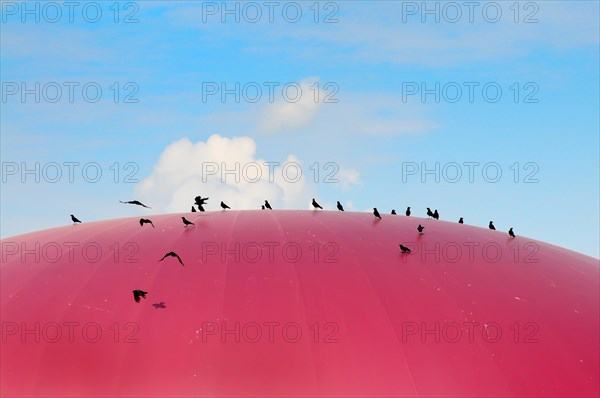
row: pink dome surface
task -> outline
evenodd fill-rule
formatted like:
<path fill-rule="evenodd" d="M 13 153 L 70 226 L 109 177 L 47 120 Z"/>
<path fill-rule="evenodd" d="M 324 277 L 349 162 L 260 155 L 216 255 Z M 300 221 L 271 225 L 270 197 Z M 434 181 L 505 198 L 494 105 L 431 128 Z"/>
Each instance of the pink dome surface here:
<path fill-rule="evenodd" d="M 600 396 L 600 350 L 599 346 L 600 280 L 598 260 L 524 237 L 509 238 L 506 232 L 414 217 L 384 215 L 379 222 L 370 214 L 326 211 L 228 211 L 150 216 L 156 228 L 139 225 L 139 217 L 71 225 L 3 239 L 0 278 L 2 341 L 0 356 L 1 396 L 196 396 L 201 395 L 294 396 Z M 147 298 L 135 303 L 133 289 L 148 291 Z M 184 268 L 172 257 L 159 261 L 170 250 L 180 255 Z M 399 252 L 400 242 L 413 249 L 411 255 Z M 184 227 L 179 217 L 186 216 L 196 226 Z M 417 224 L 425 225 L 425 235 L 417 235 Z"/>

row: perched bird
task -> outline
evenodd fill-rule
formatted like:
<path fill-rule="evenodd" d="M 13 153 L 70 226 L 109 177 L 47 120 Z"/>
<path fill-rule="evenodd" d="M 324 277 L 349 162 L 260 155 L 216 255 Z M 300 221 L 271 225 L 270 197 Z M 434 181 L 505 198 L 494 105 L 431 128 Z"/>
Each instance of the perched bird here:
<path fill-rule="evenodd" d="M 200 196 L 196 196 L 195 199 L 195 204 L 199 206 L 206 204 L 206 202 L 209 198 L 208 197 L 204 198 L 203 198 Z"/>
<path fill-rule="evenodd" d="M 464 217 L 460 217 L 460 220 L 459 218 L 458 223 L 463 224 L 464 223 L 463 218 Z"/>
<path fill-rule="evenodd" d="M 203 206 L 201 205 L 197 205 L 199 210 L 201 211 L 199 212 L 205 212 L 205 210 Z"/>
<path fill-rule="evenodd" d="M 193 205 L 192 204 L 191 211 L 192 212 L 197 212 L 197 211 Z"/>
<path fill-rule="evenodd" d="M 511 227 L 508 232 L 509 235 L 513 238 L 515 238 L 515 235 L 513 231 L 513 228 Z"/>
<path fill-rule="evenodd" d="M 489 229 L 494 230 L 496 230 L 495 226 L 493 225 L 493 221 L 490 221 L 489 225 Z"/>
<path fill-rule="evenodd" d="M 182 221 L 186 227 L 189 225 L 196 225 L 192 222 L 191 222 L 184 217 L 181 217 Z"/>
<path fill-rule="evenodd" d="M 409 248 L 401 244 L 399 246 L 403 254 L 404 253 L 409 253 L 412 251 Z"/>
<path fill-rule="evenodd" d="M 265 206 L 263 205 L 261 205 L 261 209 L 264 210 L 265 210 Z"/>
<path fill-rule="evenodd" d="M 166 302 L 160 302 L 158 303 L 151 304 L 157 309 L 160 308 L 166 308 L 165 303 Z"/>
<path fill-rule="evenodd" d="M 312 201 L 312 205 L 315 209 L 320 208 L 318 209 L 323 209 L 315 200 L 313 197 Z"/>
<path fill-rule="evenodd" d="M 179 255 L 178 256 L 175 252 L 171 251 L 164 255 L 159 261 L 163 261 L 166 257 L 174 257 L 178 259 L 179 262 L 183 267 L 184 265 Z"/>
<path fill-rule="evenodd" d="M 136 200 L 132 200 L 134 201 L 118 201 L 121 203 L 125 204 L 129 204 L 138 205 L 147 208 L 151 208 Z"/>
<path fill-rule="evenodd" d="M 418 231 L 421 236 L 423 234 L 423 230 L 424 228 L 420 223 L 417 228 Z"/>
<path fill-rule="evenodd" d="M 70 217 L 71 215 L 71 221 L 72 219 L 73 223 L 81 223 L 81 221 L 75 217 L 75 216 L 71 214 Z"/>
<path fill-rule="evenodd" d="M 411 211 L 410 209 L 412 208 L 408 207 L 407 206 L 406 213 L 405 211 L 406 216 L 410 216 L 411 215 Z"/>
<path fill-rule="evenodd" d="M 139 221 L 141 227 L 142 226 L 147 223 L 149 223 L 154 229 L 154 226 L 151 220 L 149 219 L 144 219 L 142 217 Z"/>
<path fill-rule="evenodd" d="M 133 290 L 134 299 L 138 304 L 140 301 L 140 297 L 145 299 L 147 297 L 145 297 L 148 292 L 147 292 L 140 290 Z"/>
<path fill-rule="evenodd" d="M 267 209 L 272 210 L 272 208 L 267 200 L 265 200 L 264 208 L 265 207 Z"/>
<path fill-rule="evenodd" d="M 429 217 L 433 217 L 434 215 L 433 211 L 432 213 L 429 207 L 427 207 L 427 216 Z"/>
<path fill-rule="evenodd" d="M 226 205 L 222 200 L 220 205 L 223 210 L 228 209 L 229 209 L 231 208 L 227 205 Z"/>
<path fill-rule="evenodd" d="M 377 208 L 373 208 L 373 212 L 374 216 L 380 219 L 381 219 L 381 216 L 378 211 Z"/>
<path fill-rule="evenodd" d="M 391 214 L 393 215 L 397 215 L 395 209 L 392 209 Z"/>
<path fill-rule="evenodd" d="M 344 211 L 344 209 L 340 202 L 338 200 L 337 203 L 337 209 L 340 211 Z"/>
<path fill-rule="evenodd" d="M 437 220 L 439 220 L 439 214 L 437 210 L 438 209 L 436 209 L 433 214 L 433 218 Z"/>

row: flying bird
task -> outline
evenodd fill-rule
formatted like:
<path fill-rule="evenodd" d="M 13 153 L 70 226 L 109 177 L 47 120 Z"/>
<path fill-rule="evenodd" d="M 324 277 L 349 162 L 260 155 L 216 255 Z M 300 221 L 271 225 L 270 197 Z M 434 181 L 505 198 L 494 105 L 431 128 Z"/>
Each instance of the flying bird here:
<path fill-rule="evenodd" d="M 163 261 L 166 257 L 174 257 L 178 259 L 179 263 L 183 266 L 184 266 L 184 264 L 181 259 L 180 256 L 175 253 L 176 252 L 171 251 L 164 255 L 159 261 Z"/>
<path fill-rule="evenodd" d="M 226 205 L 222 200 L 220 205 L 223 210 L 228 209 L 229 209 L 231 208 L 227 205 Z"/>
<path fill-rule="evenodd" d="M 142 226 L 147 223 L 149 223 L 154 229 L 154 226 L 151 220 L 149 219 L 144 219 L 142 217 L 139 221 L 141 227 Z"/>
<path fill-rule="evenodd" d="M 165 303 L 165 302 L 160 301 L 162 302 L 156 303 L 151 304 L 157 309 L 160 308 L 166 308 Z"/>
<path fill-rule="evenodd" d="M 138 304 L 140 301 L 140 297 L 145 299 L 147 297 L 145 297 L 148 292 L 147 292 L 140 290 L 133 290 L 134 299 Z"/>
<path fill-rule="evenodd" d="M 427 216 L 429 217 L 433 217 L 434 215 L 433 211 L 432 213 L 429 207 L 427 207 Z"/>
<path fill-rule="evenodd" d="M 132 200 L 134 201 L 119 201 L 120 203 L 127 204 L 131 204 L 141 206 L 147 208 L 151 208 L 136 200 Z"/>
<path fill-rule="evenodd" d="M 459 218 L 458 223 L 463 224 L 464 223 L 463 218 L 464 217 L 460 217 L 460 220 Z"/>
<path fill-rule="evenodd" d="M 81 221 L 75 217 L 75 216 L 71 214 L 70 217 L 71 215 L 71 221 L 72 219 L 73 223 L 81 223 Z"/>
<path fill-rule="evenodd" d="M 318 209 L 323 209 L 316 201 L 313 197 L 312 201 L 312 205 L 315 209 L 320 208 Z"/>
<path fill-rule="evenodd" d="M 197 212 L 197 211 L 193 205 L 192 204 L 191 211 L 192 212 Z"/>
<path fill-rule="evenodd" d="M 203 198 L 200 196 L 196 196 L 195 199 L 195 204 L 199 206 L 206 204 L 206 202 L 209 198 L 208 197 L 204 198 Z"/>
<path fill-rule="evenodd" d="M 396 215 L 396 213 L 395 209 L 392 209 L 391 213 L 392 215 Z"/>
<path fill-rule="evenodd" d="M 433 218 L 437 220 L 439 220 L 439 214 L 437 210 L 438 209 L 436 209 L 433 214 Z"/>
<path fill-rule="evenodd" d="M 406 212 L 405 211 L 406 216 L 410 216 L 411 214 L 410 207 L 407 207 Z"/>
<path fill-rule="evenodd" d="M 496 230 L 495 226 L 493 225 L 493 221 L 490 221 L 489 225 L 489 229 L 494 230 Z"/>
<path fill-rule="evenodd" d="M 265 200 L 264 208 L 265 207 L 267 209 L 272 210 L 272 208 L 267 200 Z"/>
<path fill-rule="evenodd" d="M 337 203 L 337 209 L 340 211 L 344 211 L 344 209 L 342 205 L 338 200 Z"/>
<path fill-rule="evenodd" d="M 513 238 L 515 238 L 515 235 L 513 231 L 513 228 L 511 227 L 508 232 L 509 235 Z"/>
<path fill-rule="evenodd" d="M 409 248 L 401 244 L 399 246 L 401 251 L 403 252 L 401 253 L 409 253 L 412 251 Z"/>
<path fill-rule="evenodd" d="M 380 219 L 381 219 L 381 216 L 378 211 L 377 208 L 373 208 L 373 212 L 374 216 Z"/>
<path fill-rule="evenodd" d="M 191 222 L 184 217 L 181 217 L 182 221 L 186 227 L 189 225 L 196 225 L 192 222 Z"/>
<path fill-rule="evenodd" d="M 421 236 L 423 234 L 423 230 L 424 228 L 420 223 L 417 228 L 418 231 Z"/>

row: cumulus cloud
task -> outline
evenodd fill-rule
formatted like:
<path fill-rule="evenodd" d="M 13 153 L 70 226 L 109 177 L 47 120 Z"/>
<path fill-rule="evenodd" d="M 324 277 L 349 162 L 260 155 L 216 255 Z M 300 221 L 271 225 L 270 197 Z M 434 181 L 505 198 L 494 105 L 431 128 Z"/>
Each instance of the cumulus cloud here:
<path fill-rule="evenodd" d="M 266 198 L 274 208 L 286 208 L 305 209 L 314 195 L 315 187 L 307 183 L 302 171 L 303 167 L 298 158 L 291 154 L 277 163 L 255 158 L 256 144 L 253 139 L 246 137 L 225 138 L 218 135 L 212 135 L 207 140 L 193 143 L 187 137 L 172 143 L 165 148 L 151 174 L 136 187 L 136 195 L 140 198 L 152 198 L 153 208 L 160 211 L 173 212 L 189 211 L 196 195 L 210 196 L 208 210 L 219 209 L 221 199 L 234 209 L 259 209 Z"/>

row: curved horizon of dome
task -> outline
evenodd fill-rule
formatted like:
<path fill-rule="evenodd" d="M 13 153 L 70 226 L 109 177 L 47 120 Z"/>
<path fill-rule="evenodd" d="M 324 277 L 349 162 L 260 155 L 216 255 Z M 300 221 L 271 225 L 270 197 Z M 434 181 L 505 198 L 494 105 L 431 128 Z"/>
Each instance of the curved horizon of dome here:
<path fill-rule="evenodd" d="M 11 396 L 54 395 L 66 396 L 253 395 L 356 395 L 599 396 L 600 350 L 600 270 L 598 260 L 573 251 L 518 235 L 513 239 L 504 231 L 424 218 L 386 215 L 378 221 L 369 213 L 289 210 L 180 213 L 148 216 L 155 224 L 140 226 L 138 217 L 88 222 L 19 235 L 1 240 L 0 288 L 2 331 L 0 358 L 0 393 Z M 138 288 L 149 293 L 136 304 L 131 291 Z M 173 258 L 159 259 L 172 250 L 182 258 L 183 266 Z M 180 217 L 184 216 L 196 224 L 185 228 Z M 411 248 L 411 254 L 400 253 L 399 243 Z M 426 228 L 423 236 L 416 233 L 419 222 Z"/>

